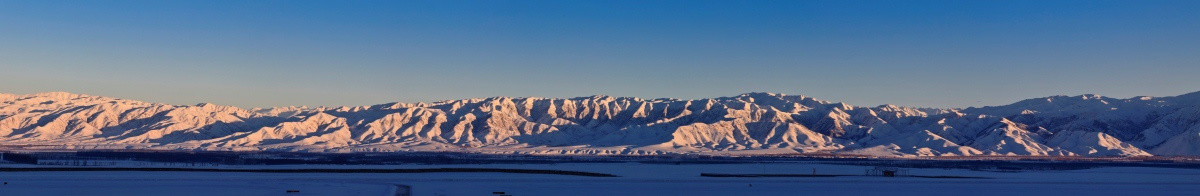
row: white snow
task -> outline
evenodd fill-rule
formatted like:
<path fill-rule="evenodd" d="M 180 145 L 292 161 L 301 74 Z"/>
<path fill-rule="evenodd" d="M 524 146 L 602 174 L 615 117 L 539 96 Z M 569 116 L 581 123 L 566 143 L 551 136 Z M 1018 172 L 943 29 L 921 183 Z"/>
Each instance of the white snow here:
<path fill-rule="evenodd" d="M 512 154 L 570 154 L 593 155 L 628 154 L 793 154 L 804 153 L 887 154 L 891 156 L 958 156 L 985 155 L 1092 156 L 1200 155 L 1200 137 L 1196 130 L 1200 123 L 1200 95 L 1192 94 L 1176 97 L 1141 97 L 1118 99 L 1095 95 L 1059 96 L 1026 100 L 1003 106 L 961 109 L 930 109 L 893 106 L 862 107 L 818 100 L 806 96 L 765 93 L 749 93 L 731 97 L 691 100 L 596 96 L 565 99 L 499 97 L 420 103 L 392 103 L 369 106 L 316 108 L 288 107 L 249 110 L 206 103 L 189 106 L 181 106 L 57 92 L 22 95 L 0 94 L 0 148 L 30 150 L 131 149 L 180 150 L 270 150 L 324 152 L 443 151 Z"/>
<path fill-rule="evenodd" d="M 1149 168 L 1105 168 L 1059 171 L 997 172 L 950 169 L 908 169 L 912 175 L 945 175 L 986 177 L 990 179 L 955 179 L 895 178 L 852 176 L 821 178 L 723 178 L 700 177 L 698 173 L 777 173 L 808 174 L 812 173 L 862 175 L 870 166 L 836 165 L 805 163 L 728 164 L 684 164 L 680 165 L 621 163 L 566 163 L 561 164 L 463 165 L 376 165 L 354 166 L 306 165 L 262 166 L 225 166 L 236 168 L 408 168 L 471 167 L 569 170 L 612 173 L 622 176 L 609 178 L 527 174 L 476 173 L 346 174 L 310 173 L 295 174 L 261 173 L 163 172 L 0 172 L 0 181 L 7 181 L 9 185 L 0 185 L 0 195 L 294 195 L 392 195 L 395 184 L 411 185 L 413 195 L 490 195 L 494 191 L 502 191 L 512 195 L 1138 195 L 1150 193 L 1157 195 L 1189 195 L 1200 191 L 1200 184 L 1194 178 L 1200 171 L 1195 169 Z M 301 190 L 295 194 L 284 193 L 289 189 Z"/>

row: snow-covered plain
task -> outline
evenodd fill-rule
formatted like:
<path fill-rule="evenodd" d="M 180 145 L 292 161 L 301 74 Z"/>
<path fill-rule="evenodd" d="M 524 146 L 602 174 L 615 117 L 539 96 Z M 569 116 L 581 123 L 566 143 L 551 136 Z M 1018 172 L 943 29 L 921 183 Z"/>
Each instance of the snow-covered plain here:
<path fill-rule="evenodd" d="M 496 190 L 512 195 L 1194 195 L 1200 192 L 1200 169 L 1122 167 L 1070 170 L 1011 172 L 998 172 L 949 169 L 910 169 L 909 173 L 915 175 L 943 175 L 989 177 L 985 179 L 949 179 L 898 177 L 894 178 L 860 176 L 772 178 L 724 178 L 702 177 L 698 173 L 783 173 L 810 174 L 815 169 L 818 174 L 862 175 L 869 166 L 796 163 L 727 164 L 563 163 L 555 164 L 417 165 L 374 165 L 342 166 L 320 165 L 242 166 L 218 166 L 229 168 L 415 168 L 462 167 L 575 170 L 616 174 L 622 177 L 591 177 L 531 174 L 473 173 L 334 174 L 330 173 L 225 173 L 199 172 L 0 172 L 0 180 L 10 184 L 0 186 L 0 195 L 306 195 L 394 195 L 395 184 L 411 185 L 413 195 L 490 195 Z M 289 189 L 297 189 L 300 193 L 284 193 Z"/>

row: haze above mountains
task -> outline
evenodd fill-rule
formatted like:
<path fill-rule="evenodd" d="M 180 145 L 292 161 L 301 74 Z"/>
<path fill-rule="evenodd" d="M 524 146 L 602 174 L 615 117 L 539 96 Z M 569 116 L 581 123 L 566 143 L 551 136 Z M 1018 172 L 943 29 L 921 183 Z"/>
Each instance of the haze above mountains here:
<path fill-rule="evenodd" d="M 1200 92 L 1171 97 L 1139 97 L 1120 99 L 1091 95 L 1046 97 L 1024 100 L 1009 105 L 962 109 L 935 109 L 892 106 L 860 107 L 802 96 L 765 93 L 749 93 L 731 97 L 690 100 L 598 96 L 563 99 L 498 97 L 421 103 L 392 103 L 368 106 L 325 108 L 285 107 L 261 109 L 248 109 L 210 104 L 183 106 L 58 92 L 22 95 L 0 94 L 0 147 L 29 150 L 134 149 L 173 150 L 345 152 L 397 152 L 404 151 L 527 154 L 606 155 L 689 154 L 734 155 L 824 153 L 881 156 L 959 156 L 984 155 L 1085 156 L 1200 156 Z"/>

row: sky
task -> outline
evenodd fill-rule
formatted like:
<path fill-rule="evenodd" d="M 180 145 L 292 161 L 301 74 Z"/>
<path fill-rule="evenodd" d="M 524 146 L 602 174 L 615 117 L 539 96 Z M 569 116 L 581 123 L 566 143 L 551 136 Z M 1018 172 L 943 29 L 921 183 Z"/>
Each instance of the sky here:
<path fill-rule="evenodd" d="M 595 95 L 689 99 L 734 96 L 749 92 L 800 94 L 824 100 L 866 106 L 885 104 L 938 108 L 1001 105 L 1024 99 L 1057 95 L 1099 94 L 1112 97 L 1171 96 L 1200 90 L 1200 6 L 1200 1 L 708 1 L 286 1 L 279 0 L 145 1 L 106 1 L 0 0 L 0 93 L 19 94 L 62 91 L 182 105 L 206 102 L 243 107 L 368 105 L 393 102 L 419 102 L 497 96 L 562 98 Z"/>

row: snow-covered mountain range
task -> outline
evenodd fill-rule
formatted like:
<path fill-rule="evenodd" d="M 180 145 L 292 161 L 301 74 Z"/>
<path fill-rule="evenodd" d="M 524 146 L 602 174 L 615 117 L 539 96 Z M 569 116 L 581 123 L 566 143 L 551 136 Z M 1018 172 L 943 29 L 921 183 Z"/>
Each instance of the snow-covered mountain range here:
<path fill-rule="evenodd" d="M 1139 97 L 1120 99 L 1092 95 L 1043 97 L 1001 106 L 959 109 L 912 108 L 889 105 L 862 107 L 818 100 L 806 96 L 765 93 L 749 93 L 731 97 L 691 100 L 595 96 L 564 99 L 499 97 L 422 103 L 392 103 L 368 106 L 325 108 L 289 107 L 262 109 L 248 109 L 210 104 L 183 106 L 59 92 L 22 95 L 0 94 L 0 148 L 41 149 L 118 149 L 343 152 L 389 152 L 402 151 L 596 155 L 689 154 L 739 155 L 758 154 L 832 153 L 888 156 L 1044 155 L 1049 156 L 1200 156 L 1200 92 L 1171 97 Z"/>

